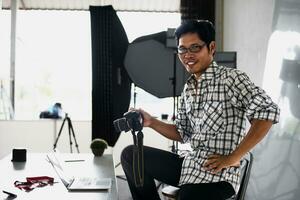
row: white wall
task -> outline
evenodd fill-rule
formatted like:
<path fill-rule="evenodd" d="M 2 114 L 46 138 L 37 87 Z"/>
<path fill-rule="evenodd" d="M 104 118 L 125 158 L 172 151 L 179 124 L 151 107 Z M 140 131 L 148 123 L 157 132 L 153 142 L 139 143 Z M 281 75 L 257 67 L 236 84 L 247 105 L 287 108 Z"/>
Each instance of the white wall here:
<path fill-rule="evenodd" d="M 272 28 L 275 0 L 249 0 L 245 1 L 233 0 L 224 0 L 224 50 L 236 50 L 238 57 L 238 68 L 248 73 L 251 79 L 260 86 L 264 83 L 265 90 L 277 97 L 273 99 L 280 106 L 281 112 L 280 122 L 271 129 L 268 134 L 252 151 L 254 156 L 254 160 L 245 199 L 250 200 L 272 200 L 276 199 L 293 200 L 298 200 L 300 192 L 300 173 L 299 169 L 300 161 L 299 157 L 300 145 L 297 129 L 299 126 L 299 119 L 291 115 L 291 107 L 286 105 L 288 101 L 290 93 L 284 94 L 285 100 L 281 102 L 277 99 L 282 99 L 282 81 L 278 75 L 284 65 L 280 64 L 287 47 L 292 49 L 290 44 L 284 45 L 279 41 L 275 42 L 279 44 L 272 44 L 268 58 L 268 64 L 270 60 L 274 60 L 273 65 L 269 67 L 268 74 L 264 74 L 265 63 L 266 63 L 268 43 L 272 33 Z M 279 7 L 284 6 L 282 2 L 288 4 L 284 10 L 285 13 L 291 21 L 296 20 L 297 14 L 293 15 L 293 11 L 299 12 L 299 6 L 297 7 L 299 0 L 293 1 L 282 1 Z M 296 9 L 291 9 L 294 4 Z M 289 23 L 284 25 L 289 28 Z M 285 44 L 288 40 L 282 40 Z"/>
<path fill-rule="evenodd" d="M 46 119 L 44 120 L 28 121 L 14 120 L 0 121 L 0 158 L 10 153 L 12 149 L 18 147 L 22 147 L 27 148 L 29 152 L 48 152 L 53 149 L 53 145 L 58 133 L 62 123 L 62 120 L 51 120 Z M 79 150 L 83 152 L 89 152 L 89 144 L 91 140 L 90 122 L 84 121 L 78 121 L 72 123 L 74 128 L 75 136 L 79 146 Z M 69 152 L 70 148 L 68 134 L 68 127 L 66 122 L 57 144 L 58 149 L 63 152 Z M 77 152 L 75 147 L 74 142 L 73 147 L 73 152 Z"/>
<path fill-rule="evenodd" d="M 274 0 L 249 0 L 245 1 L 237 0 L 224 0 L 224 26 L 223 45 L 224 51 L 237 51 L 237 65 L 239 69 L 247 73 L 252 80 L 261 87 L 266 60 L 266 56 L 268 41 L 271 34 L 273 12 L 274 4 Z"/>

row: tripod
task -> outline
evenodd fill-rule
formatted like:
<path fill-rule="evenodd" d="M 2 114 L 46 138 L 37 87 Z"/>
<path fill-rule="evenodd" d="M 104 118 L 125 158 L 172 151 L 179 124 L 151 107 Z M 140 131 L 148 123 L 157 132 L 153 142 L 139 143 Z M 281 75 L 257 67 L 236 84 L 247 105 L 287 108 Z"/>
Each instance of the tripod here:
<path fill-rule="evenodd" d="M 54 148 L 52 149 L 56 149 L 57 143 L 61 135 L 65 122 L 67 121 L 68 125 L 69 140 L 70 148 L 70 152 L 73 153 L 72 145 L 73 145 L 72 139 L 71 137 L 72 135 L 75 143 L 75 147 L 77 148 L 77 152 L 79 153 L 78 143 L 77 143 L 73 127 L 70 117 L 69 118 L 67 112 L 65 116 L 65 117 L 61 126 L 57 137 L 54 144 Z"/>
<path fill-rule="evenodd" d="M 174 52 L 173 57 L 173 77 L 169 79 L 172 81 L 173 91 L 173 114 L 172 119 L 173 123 L 175 121 L 176 113 L 176 57 L 177 59 L 176 54 L 176 52 Z M 172 141 L 171 151 L 174 153 L 177 153 L 178 151 L 178 142 L 176 141 Z"/>

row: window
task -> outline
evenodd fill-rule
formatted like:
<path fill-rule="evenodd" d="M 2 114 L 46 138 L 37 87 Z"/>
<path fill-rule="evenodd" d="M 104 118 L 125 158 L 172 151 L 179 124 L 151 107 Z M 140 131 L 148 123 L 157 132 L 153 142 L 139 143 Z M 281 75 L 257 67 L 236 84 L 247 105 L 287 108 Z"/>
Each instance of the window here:
<path fill-rule="evenodd" d="M 295 61 L 295 63 L 299 62 L 300 36 L 299 32 L 293 31 L 283 31 L 277 30 L 272 33 L 270 38 L 269 43 L 267 54 L 266 65 L 265 69 L 264 84 L 263 86 L 274 100 L 278 103 L 281 110 L 281 115 L 280 113 L 281 121 L 280 125 L 283 126 L 288 125 L 287 120 L 291 126 L 293 119 L 297 124 L 299 119 L 296 118 L 300 116 L 298 106 L 299 89 L 300 87 L 299 83 L 299 76 L 296 75 L 298 78 L 297 80 L 290 80 L 295 77 L 290 73 L 299 73 L 299 70 L 293 72 L 289 70 L 291 66 L 289 66 L 283 61 L 286 60 Z M 283 74 L 288 74 L 291 78 Z M 293 102 L 297 102 L 296 106 Z"/>
<path fill-rule="evenodd" d="M 10 119 L 10 115 L 11 111 L 8 109 L 12 107 L 11 106 L 9 98 L 10 86 L 10 32 L 10 16 L 11 18 L 10 12 L 2 10 L 0 10 L 0 23 L 1 27 L 0 36 L 0 86 L 0 119 Z M 3 31 L 6 30 L 8 31 Z"/>
<path fill-rule="evenodd" d="M 38 119 L 40 112 L 45 110 L 57 102 L 61 103 L 64 112 L 68 113 L 73 120 L 91 120 L 91 67 L 91 50 L 90 13 L 87 11 L 28 11 L 18 10 L 17 21 L 16 61 L 15 84 L 15 119 L 24 119 L 29 120 Z M 157 13 L 117 12 L 118 15 L 127 33 L 130 42 L 136 38 L 145 35 L 177 27 L 180 22 L 180 13 Z M 9 92 L 9 88 L 10 52 L 10 11 L 2 11 L 0 20 L 1 24 L 1 35 L 0 60 L 1 80 L 6 80 L 6 91 Z M 172 98 L 159 99 L 149 94 L 141 89 L 137 89 L 137 107 L 142 107 L 151 113 L 158 116 L 162 113 L 172 114 Z M 132 107 L 134 98 L 132 96 Z"/>

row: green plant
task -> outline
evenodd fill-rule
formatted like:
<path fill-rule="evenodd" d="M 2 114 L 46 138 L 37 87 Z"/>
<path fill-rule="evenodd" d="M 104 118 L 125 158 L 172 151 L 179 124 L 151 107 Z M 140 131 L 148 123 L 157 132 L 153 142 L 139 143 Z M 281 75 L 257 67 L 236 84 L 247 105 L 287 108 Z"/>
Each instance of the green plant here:
<path fill-rule="evenodd" d="M 93 139 L 90 145 L 90 148 L 97 148 L 106 149 L 108 145 L 106 141 L 105 140 L 100 138 L 95 138 L 97 139 Z"/>
<path fill-rule="evenodd" d="M 107 142 L 103 139 L 99 138 L 94 138 L 96 139 L 93 139 L 90 145 L 90 147 L 92 151 L 95 156 L 102 156 L 102 155 L 104 151 L 108 146 Z"/>

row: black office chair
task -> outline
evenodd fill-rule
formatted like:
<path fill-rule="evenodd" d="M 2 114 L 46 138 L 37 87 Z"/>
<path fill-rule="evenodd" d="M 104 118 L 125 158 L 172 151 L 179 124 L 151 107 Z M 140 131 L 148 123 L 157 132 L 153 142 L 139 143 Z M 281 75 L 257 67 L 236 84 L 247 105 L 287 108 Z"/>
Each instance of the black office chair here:
<path fill-rule="evenodd" d="M 244 157 L 241 164 L 241 170 L 240 187 L 238 191 L 237 195 L 234 196 L 226 200 L 244 200 L 250 176 L 253 160 L 253 154 L 250 152 L 248 152 Z M 179 189 L 178 187 L 171 186 L 167 186 L 163 188 L 161 192 L 164 197 L 165 200 L 176 200 L 177 198 L 178 193 Z"/>
<path fill-rule="evenodd" d="M 244 199 L 246 192 L 250 177 L 251 170 L 253 162 L 253 154 L 250 152 L 248 152 L 244 157 L 243 162 L 242 160 L 241 172 L 240 187 L 236 196 L 233 198 L 231 199 L 238 200 L 244 200 Z"/>

